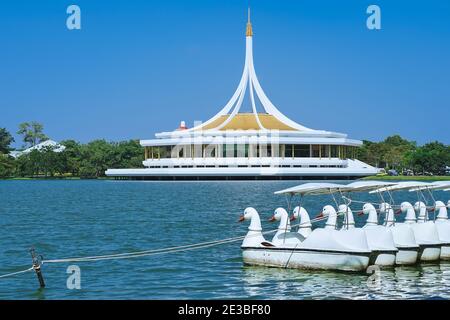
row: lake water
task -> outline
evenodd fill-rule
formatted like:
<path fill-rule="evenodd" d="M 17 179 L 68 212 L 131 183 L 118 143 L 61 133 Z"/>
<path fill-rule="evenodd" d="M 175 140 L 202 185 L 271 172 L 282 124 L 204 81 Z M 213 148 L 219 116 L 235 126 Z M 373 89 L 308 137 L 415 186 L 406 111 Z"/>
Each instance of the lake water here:
<path fill-rule="evenodd" d="M 127 252 L 181 245 L 245 235 L 248 225 L 237 223 L 237 219 L 247 206 L 254 206 L 262 216 L 264 231 L 277 227 L 266 221 L 278 206 L 286 206 L 286 198 L 273 195 L 274 191 L 297 184 L 293 181 L 167 182 L 107 181 L 81 181 L 0 181 L 0 275 L 30 267 L 31 259 L 28 250 L 32 246 L 47 259 Z M 68 264 L 44 264 L 43 273 L 48 287 L 39 291 L 35 273 L 31 272 L 0 280 L 0 299 L 218 299 L 222 298 L 275 299 L 322 299 L 327 298 L 350 299 L 403 299 L 450 298 L 450 264 L 427 264 L 381 271 L 380 287 L 367 286 L 368 275 L 331 272 L 316 272 L 243 266 L 239 242 L 214 247 L 191 251 L 131 259 L 77 263 L 81 270 L 81 290 L 69 290 L 66 285 Z M 329 196 L 306 198 L 304 205 L 313 217 L 326 204 L 333 204 Z M 415 193 L 397 192 L 396 199 L 416 202 Z M 450 193 L 436 192 L 436 198 L 447 201 Z M 358 195 L 358 200 L 376 201 L 376 196 Z M 360 210 L 360 205 L 354 204 L 353 211 Z M 359 227 L 365 222 L 356 217 Z"/>

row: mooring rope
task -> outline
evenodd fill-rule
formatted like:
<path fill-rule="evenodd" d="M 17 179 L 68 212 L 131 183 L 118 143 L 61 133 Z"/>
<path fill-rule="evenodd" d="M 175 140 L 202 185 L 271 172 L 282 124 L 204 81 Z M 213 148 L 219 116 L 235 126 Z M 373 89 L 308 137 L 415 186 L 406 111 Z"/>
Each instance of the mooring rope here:
<path fill-rule="evenodd" d="M 233 237 L 229 238 L 186 245 L 147 250 L 123 253 L 104 255 L 80 257 L 74 257 L 70 258 L 42 260 L 40 264 L 50 264 L 74 262 L 89 262 L 105 260 L 125 259 L 156 255 L 201 249 L 239 241 L 247 237 L 259 236 L 259 233 L 254 235 Z M 0 275 L 0 278 L 5 278 L 31 271 L 35 268 L 32 266 L 30 268 L 12 273 Z M 309 222 L 305 222 L 292 225 L 294 227 L 301 226 L 302 224 L 313 223 L 327 219 L 327 217 L 312 218 Z M 279 230 L 277 229 L 261 232 L 262 235 L 274 233 Z"/>
<path fill-rule="evenodd" d="M 84 262 L 106 260 L 124 259 L 140 257 L 162 254 L 170 253 L 193 250 L 198 249 L 220 245 L 237 241 L 241 240 L 245 238 L 245 236 L 238 237 L 214 241 L 194 244 L 182 246 L 164 248 L 142 251 L 123 253 L 106 255 L 83 257 L 68 258 L 62 259 L 42 260 L 42 264 L 76 262 Z"/>
<path fill-rule="evenodd" d="M 241 236 L 199 243 L 187 245 L 171 247 L 141 251 L 123 253 L 103 255 L 82 257 L 74 257 L 70 258 L 42 260 L 42 264 L 77 262 L 83 262 L 107 260 L 121 259 L 125 259 L 148 256 L 171 253 L 186 251 L 211 247 L 234 242 L 242 240 L 248 236 L 246 234 L 245 236 Z M 299 226 L 305 223 L 315 223 L 328 218 L 326 217 L 314 218 L 309 222 L 299 223 L 292 226 L 294 227 Z M 273 230 L 261 232 L 262 235 L 270 234 L 279 230 L 274 228 Z M 260 235 L 256 234 L 254 235 L 250 235 L 250 237 L 254 236 L 256 237 Z"/>
<path fill-rule="evenodd" d="M 0 274 L 0 278 L 4 278 L 13 276 L 24 273 L 31 271 L 35 268 L 31 267 L 30 268 L 15 272 L 7 274 L 1 275 Z"/>

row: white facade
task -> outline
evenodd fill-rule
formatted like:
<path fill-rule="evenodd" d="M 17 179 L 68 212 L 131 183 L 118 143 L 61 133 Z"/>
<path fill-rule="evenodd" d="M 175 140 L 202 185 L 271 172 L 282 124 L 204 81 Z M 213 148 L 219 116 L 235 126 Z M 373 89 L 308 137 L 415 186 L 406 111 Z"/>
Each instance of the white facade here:
<path fill-rule="evenodd" d="M 361 146 L 361 141 L 348 139 L 346 134 L 311 129 L 294 122 L 279 111 L 265 94 L 257 78 L 253 62 L 253 34 L 249 16 L 246 34 L 246 53 L 243 73 L 237 89 L 229 101 L 214 117 L 190 129 L 186 127 L 184 121 L 176 131 L 156 133 L 154 139 L 139 141 L 145 149 L 144 169 L 110 169 L 106 171 L 106 176 L 142 179 L 197 179 L 208 178 L 227 179 L 276 178 L 327 177 L 333 178 L 346 177 L 357 177 L 377 174 L 377 169 L 355 159 L 355 148 Z M 252 112 L 248 113 L 239 112 L 248 90 Z M 257 112 L 257 100 L 262 107 L 263 111 Z"/>

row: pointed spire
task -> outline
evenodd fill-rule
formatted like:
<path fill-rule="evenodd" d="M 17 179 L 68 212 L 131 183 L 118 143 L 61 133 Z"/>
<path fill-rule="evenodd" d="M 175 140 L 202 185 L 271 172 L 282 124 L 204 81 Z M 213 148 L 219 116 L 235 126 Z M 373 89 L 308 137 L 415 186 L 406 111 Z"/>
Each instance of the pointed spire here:
<path fill-rule="evenodd" d="M 250 7 L 248 7 L 248 20 L 246 30 L 246 36 L 249 37 L 253 36 L 252 27 L 250 17 Z"/>

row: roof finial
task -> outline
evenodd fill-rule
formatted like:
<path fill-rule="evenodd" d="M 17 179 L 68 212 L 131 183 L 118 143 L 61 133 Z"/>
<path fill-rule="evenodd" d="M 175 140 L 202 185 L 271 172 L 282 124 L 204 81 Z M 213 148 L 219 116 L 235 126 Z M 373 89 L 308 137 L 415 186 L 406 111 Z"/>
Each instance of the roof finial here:
<path fill-rule="evenodd" d="M 246 30 L 246 36 L 249 37 L 253 36 L 252 27 L 250 17 L 250 5 L 248 8 L 248 20 Z"/>

